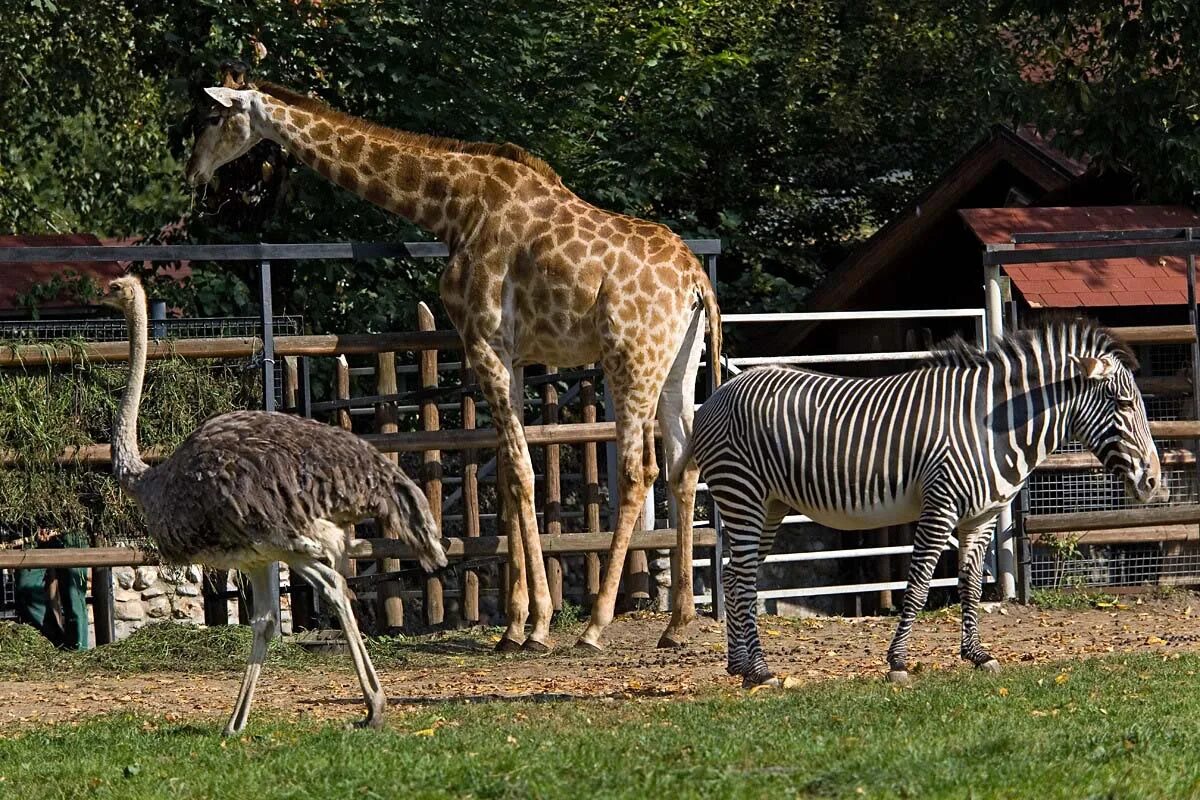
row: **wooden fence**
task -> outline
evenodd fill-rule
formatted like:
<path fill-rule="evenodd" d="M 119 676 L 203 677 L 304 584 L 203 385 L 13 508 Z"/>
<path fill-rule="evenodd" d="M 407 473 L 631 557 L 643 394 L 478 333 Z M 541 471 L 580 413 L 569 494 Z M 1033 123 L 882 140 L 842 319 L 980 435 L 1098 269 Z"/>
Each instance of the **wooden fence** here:
<path fill-rule="evenodd" d="M 479 487 L 487 482 L 480 456 L 498 444 L 494 428 L 477 428 L 479 410 L 485 407 L 468 365 L 457 367 L 453 386 L 441 385 L 447 364 L 439 364 L 439 354 L 460 349 L 460 340 L 453 331 L 437 330 L 431 310 L 422 303 L 418 309 L 419 331 L 349 336 L 275 336 L 274 355 L 283 362 L 283 395 L 285 410 L 315 416 L 350 430 L 354 412 L 366 411 L 373 419 L 357 424 L 363 438 L 396 460 L 404 453 L 421 453 L 420 465 L 408 464 L 408 471 L 422 486 L 439 523 L 451 504 L 462 508 L 453 518 L 462 535 L 446 538 L 449 558 L 467 562 L 454 595 L 458 600 L 455 623 L 476 624 L 480 621 L 480 560 L 505 561 L 509 544 L 496 514 L 483 514 Z M 562 605 L 569 568 L 563 557 L 580 555 L 580 602 L 587 602 L 599 592 L 601 556 L 609 548 L 612 532 L 602 530 L 602 473 L 597 444 L 615 441 L 615 423 L 598 420 L 596 369 L 559 373 L 547 366 L 546 375 L 532 375 L 527 382 L 541 407 L 541 423 L 525 427 L 530 450 L 541 450 L 540 503 L 549 582 L 556 609 Z M 372 538 L 353 541 L 350 562 L 374 562 L 374 575 L 350 577 L 352 584 L 375 589 L 377 618 L 382 629 L 395 631 L 404 625 L 404 597 L 415 593 L 401 590 L 400 578 L 417 576 L 400 565 L 414 554 L 395 539 Z M 134 547 L 100 547 L 74 550 L 0 550 L 0 568 L 93 567 L 95 583 L 110 581 L 109 568 L 156 564 L 153 554 Z M 103 342 L 69 347 L 30 345 L 0 350 L 0 367 L 66 365 L 81 358 L 115 363 L 128 359 L 128 344 Z M 148 358 L 226 359 L 254 357 L 262 352 L 262 341 L 254 337 L 219 339 L 188 339 L 152 342 Z M 445 580 L 437 574 L 419 579 L 424 624 L 435 626 L 447 622 Z M 573 493 L 578 510 L 569 515 L 583 530 L 564 532 L 562 448 L 579 448 L 578 491 Z M 104 469 L 110 461 L 109 444 L 67 448 L 56 457 L 58 464 Z M 308 378 L 313 357 L 333 360 L 330 400 L 312 403 Z M 658 529 L 634 532 L 629 551 L 672 549 L 675 545 L 675 530 Z M 99 631 L 111 627 L 111 592 L 98 591 L 95 611 L 99 641 L 109 639 Z M 408 354 L 416 363 L 399 370 L 416 373 L 417 387 L 403 392 L 398 382 L 397 353 Z M 713 547 L 717 538 L 711 528 L 696 529 L 696 547 Z M 366 395 L 352 396 L 353 378 L 374 378 Z M 309 593 L 293 593 L 293 612 L 298 619 L 311 620 L 311 610 L 295 609 L 299 597 L 309 603 Z M 227 607 L 228 595 L 220 589 L 206 593 L 206 603 Z M 448 477 L 442 460 L 447 453 L 455 459 L 460 474 Z M 169 454 L 149 447 L 142 455 L 151 464 Z M 575 422 L 560 422 L 568 401 L 573 401 Z M 370 358 L 371 366 L 352 368 L 347 357 Z M 484 517 L 497 525 L 496 535 L 483 535 Z M 402 420 L 398 408 L 408 403 L 418 411 Z M 16 453 L 0 451 L 0 463 L 15 463 Z M 457 421 L 457 427 L 445 427 L 441 408 Z M 209 609 L 206 619 L 226 618 L 220 609 Z M 570 390 L 560 396 L 559 383 L 572 382 Z M 646 585 L 643 576 L 633 575 L 639 586 Z M 417 430 L 400 431 L 402 421 Z M 507 591 L 507 580 L 501 580 L 500 593 Z M 447 498 L 445 488 L 458 484 Z"/>

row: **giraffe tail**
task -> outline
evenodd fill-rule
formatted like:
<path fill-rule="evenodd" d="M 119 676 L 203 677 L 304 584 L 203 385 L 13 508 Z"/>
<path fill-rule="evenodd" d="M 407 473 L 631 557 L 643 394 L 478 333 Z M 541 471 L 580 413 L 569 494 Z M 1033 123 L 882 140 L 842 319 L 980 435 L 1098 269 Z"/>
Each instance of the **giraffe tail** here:
<path fill-rule="evenodd" d="M 722 328 L 721 321 L 721 313 L 716 297 L 714 288 L 706 274 L 700 286 L 701 295 L 709 328 L 708 360 L 712 367 L 714 379 L 714 387 L 721 385 Z"/>

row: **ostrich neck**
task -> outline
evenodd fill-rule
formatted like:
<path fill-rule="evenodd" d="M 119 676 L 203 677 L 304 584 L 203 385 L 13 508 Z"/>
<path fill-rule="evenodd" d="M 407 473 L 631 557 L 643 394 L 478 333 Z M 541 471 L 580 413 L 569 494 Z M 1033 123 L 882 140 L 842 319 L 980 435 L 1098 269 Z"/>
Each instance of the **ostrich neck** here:
<path fill-rule="evenodd" d="M 113 471 L 123 488 L 130 491 L 138 477 L 148 469 L 148 465 L 141 459 L 137 441 L 137 423 L 146 364 L 148 325 L 144 299 L 139 297 L 126 314 L 129 330 L 130 352 L 130 371 L 125 390 L 118 408 L 113 434 L 112 449 Z"/>

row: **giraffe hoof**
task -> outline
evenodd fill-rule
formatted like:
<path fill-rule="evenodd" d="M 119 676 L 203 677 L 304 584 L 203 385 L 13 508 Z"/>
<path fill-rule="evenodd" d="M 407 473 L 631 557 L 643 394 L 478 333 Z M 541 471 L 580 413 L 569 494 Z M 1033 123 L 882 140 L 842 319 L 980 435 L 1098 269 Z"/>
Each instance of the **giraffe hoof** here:
<path fill-rule="evenodd" d="M 528 637 L 521 647 L 524 652 L 536 654 L 543 654 L 548 653 L 553 649 L 547 644 Z"/>
<path fill-rule="evenodd" d="M 500 653 L 512 653 L 520 651 L 523 645 L 507 637 L 502 637 L 495 647 L 495 652 Z"/>
<path fill-rule="evenodd" d="M 769 676 L 763 679 L 759 680 L 747 676 L 743 678 L 743 688 L 752 690 L 759 689 L 778 689 L 783 688 L 783 681 L 779 677 L 773 676 Z"/>
<path fill-rule="evenodd" d="M 888 672 L 887 677 L 888 682 L 900 686 L 907 686 L 911 685 L 911 679 L 908 672 L 905 670 L 892 670 Z"/>
<path fill-rule="evenodd" d="M 999 674 L 1001 671 L 1001 667 L 998 661 L 994 658 L 976 665 L 977 669 L 990 674 Z"/>
<path fill-rule="evenodd" d="M 662 649 L 674 649 L 683 647 L 685 643 L 682 641 L 675 639 L 664 633 L 661 637 L 657 644 L 657 648 Z"/>
<path fill-rule="evenodd" d="M 588 641 L 581 638 L 576 641 L 574 646 L 576 650 L 581 650 L 593 653 L 599 653 L 603 651 L 602 646 L 597 643 Z"/>

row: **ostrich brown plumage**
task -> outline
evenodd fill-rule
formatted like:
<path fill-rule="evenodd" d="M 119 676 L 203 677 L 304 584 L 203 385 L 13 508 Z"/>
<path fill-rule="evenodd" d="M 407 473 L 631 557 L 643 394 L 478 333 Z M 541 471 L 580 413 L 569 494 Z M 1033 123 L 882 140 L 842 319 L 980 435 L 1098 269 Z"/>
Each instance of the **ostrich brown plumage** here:
<path fill-rule="evenodd" d="M 352 433 L 309 420 L 273 412 L 236 411 L 208 419 L 165 460 L 152 468 L 141 459 L 137 443 L 137 422 L 146 362 L 148 327 L 144 289 L 136 277 L 128 276 L 111 281 L 105 302 L 122 310 L 129 325 L 130 372 L 113 430 L 112 463 L 119 484 L 143 509 L 150 534 L 164 561 L 238 569 L 250 575 L 254 602 L 252 651 L 235 707 L 224 734 L 234 735 L 245 728 L 259 672 L 277 621 L 268 604 L 268 568 L 277 561 L 287 562 L 292 572 L 319 589 L 337 611 L 368 707 L 364 724 L 376 728 L 381 722 L 386 699 L 358 630 L 344 578 L 335 568 L 346 553 L 344 526 L 373 517 L 413 547 L 427 571 L 446 564 L 439 533 L 424 495 L 398 467 Z"/>

